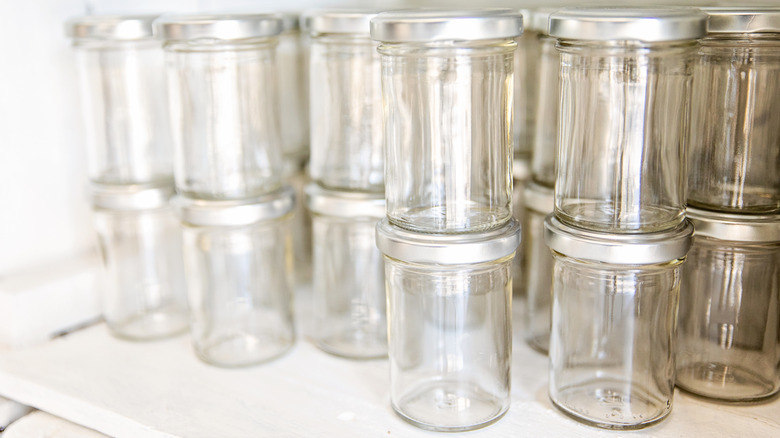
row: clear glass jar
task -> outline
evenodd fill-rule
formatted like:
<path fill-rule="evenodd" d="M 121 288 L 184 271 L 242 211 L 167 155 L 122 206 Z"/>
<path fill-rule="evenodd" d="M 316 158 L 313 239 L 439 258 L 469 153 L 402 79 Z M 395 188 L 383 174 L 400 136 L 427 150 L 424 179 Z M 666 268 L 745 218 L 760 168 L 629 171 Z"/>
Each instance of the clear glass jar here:
<path fill-rule="evenodd" d="M 120 186 L 92 184 L 92 200 L 94 208 L 94 219 L 104 266 L 103 299 L 103 314 L 105 322 L 114 335 L 128 340 L 149 340 L 162 338 L 185 332 L 188 326 L 189 317 L 181 254 L 181 235 L 178 222 L 167 201 L 174 191 L 171 185 L 158 186 L 153 184 Z"/>
<path fill-rule="evenodd" d="M 526 184 L 530 178 L 530 162 L 528 158 L 519 158 L 516 153 L 513 163 L 513 188 L 512 205 L 513 217 L 517 222 L 521 224 L 521 241 L 524 242 L 526 233 L 526 215 L 523 195 Z M 525 289 L 526 267 L 527 263 L 525 251 L 519 246 L 512 263 L 513 281 L 513 296 L 522 298 L 525 294 Z"/>
<path fill-rule="evenodd" d="M 519 224 L 513 220 L 503 227 L 489 232 L 464 235 L 435 235 L 410 232 L 394 226 L 385 219 L 377 225 L 377 245 L 385 256 L 390 370 L 390 392 L 392 407 L 404 420 L 424 429 L 455 432 L 480 428 L 497 421 L 510 406 L 511 324 L 511 262 L 519 241 Z"/>
<path fill-rule="evenodd" d="M 295 338 L 292 309 L 293 289 L 292 241 L 289 231 L 290 214 L 294 206 L 293 189 L 286 188 L 279 192 L 244 201 L 211 201 L 179 197 L 176 202 L 183 225 L 185 270 L 191 309 L 191 336 L 195 352 L 200 359 L 210 364 L 225 367 L 239 367 L 265 362 L 283 354 L 293 345 Z"/>
<path fill-rule="evenodd" d="M 691 146 L 689 150 L 688 203 L 699 208 L 718 211 L 755 214 L 780 214 L 780 102 L 777 96 L 780 92 L 780 8 L 734 8 L 705 8 L 710 17 L 707 37 L 701 41 L 700 57 L 695 69 L 694 94 L 697 98 L 692 109 Z"/>
<path fill-rule="evenodd" d="M 282 183 L 282 143 L 280 135 L 276 53 L 277 36 L 281 31 L 281 18 L 276 15 L 249 15 L 166 16 L 155 21 L 155 35 L 164 41 L 167 66 L 170 108 L 175 151 L 175 176 L 177 191 L 185 196 L 204 199 L 239 199 L 255 197 L 278 189 Z"/>
<path fill-rule="evenodd" d="M 780 216 L 745 216 L 710 212 L 689 208 L 687 214 L 696 229 L 693 246 L 684 267 L 680 295 L 677 340 L 677 385 L 685 390 L 706 397 L 730 401 L 750 401 L 769 397 L 780 391 Z"/>
<path fill-rule="evenodd" d="M 557 38 L 560 55 L 560 129 L 558 146 L 555 214 L 561 221 L 584 228 L 615 233 L 647 233 L 673 228 L 683 221 L 686 202 L 686 149 L 691 96 L 692 69 L 698 45 L 696 39 L 704 35 L 707 15 L 695 9 L 678 8 L 658 9 L 582 8 L 559 11 L 550 15 L 550 35 Z"/>
<path fill-rule="evenodd" d="M 279 82 L 279 114 L 283 154 L 285 159 L 297 162 L 308 157 L 309 153 L 309 113 L 307 89 L 308 74 L 305 69 L 309 66 L 305 58 L 309 55 L 305 49 L 300 28 L 299 15 L 285 12 L 282 16 L 282 32 L 279 36 L 277 55 L 279 71 L 277 78 Z"/>
<path fill-rule="evenodd" d="M 551 188 L 555 187 L 557 173 L 556 172 L 557 145 L 559 124 L 559 105 L 560 101 L 558 75 L 560 68 L 560 56 L 556 48 L 556 39 L 542 33 L 539 37 L 540 52 L 538 65 L 540 70 L 537 91 L 538 96 L 534 110 L 536 114 L 535 119 L 532 168 L 533 181 L 541 185 Z"/>
<path fill-rule="evenodd" d="M 553 270 L 553 260 L 552 255 L 544 240 L 544 222 L 546 217 L 554 211 L 554 194 L 552 189 L 535 183 L 529 183 L 526 187 L 524 193 L 526 210 L 525 214 L 526 220 L 523 237 L 524 251 L 527 259 L 526 294 L 524 338 L 527 344 L 542 354 L 548 354 L 551 322 L 551 313 Z"/>
<path fill-rule="evenodd" d="M 307 205 L 313 216 L 314 255 L 313 260 L 313 297 L 314 307 L 312 338 L 319 348 L 329 353 L 353 359 L 367 359 L 387 357 L 387 328 L 384 262 L 375 242 L 375 230 L 377 222 L 385 216 L 385 204 L 381 194 L 370 194 L 331 191 L 314 184 L 307 187 L 306 192 Z"/>
<path fill-rule="evenodd" d="M 310 51 L 310 99 L 311 149 L 310 172 L 313 180 L 328 189 L 362 191 L 380 193 L 384 191 L 384 163 L 382 117 L 382 96 L 379 55 L 376 50 L 377 44 L 371 41 L 369 33 L 369 22 L 376 12 L 360 11 L 335 11 L 321 10 L 305 15 L 305 26 L 311 36 Z"/>
<path fill-rule="evenodd" d="M 691 243 L 693 228 L 687 221 L 672 231 L 634 235 L 611 235 L 567 226 L 550 214 L 545 223 L 545 240 L 553 251 L 552 322 L 549 351 L 550 361 L 549 395 L 554 405 L 566 414 L 583 423 L 608 429 L 634 429 L 648 426 L 665 418 L 671 412 L 675 377 L 675 358 L 674 341 L 682 263 Z"/>
<path fill-rule="evenodd" d="M 165 96 L 163 56 L 160 43 L 152 38 L 152 22 L 157 16 L 84 16 L 66 22 L 66 33 L 72 38 L 76 56 L 88 155 L 89 178 L 94 182 L 105 184 L 122 184 L 169 183 L 173 176 L 171 136 L 166 101 L 159 96 Z"/>
<path fill-rule="evenodd" d="M 513 59 L 516 46 L 514 39 L 522 33 L 522 16 L 514 10 L 494 10 L 387 12 L 372 19 L 372 38 L 381 42 L 383 94 L 385 100 L 386 176 L 387 217 L 394 225 L 414 231 L 432 233 L 452 233 L 475 232 L 499 228 L 511 218 L 512 164 Z"/>

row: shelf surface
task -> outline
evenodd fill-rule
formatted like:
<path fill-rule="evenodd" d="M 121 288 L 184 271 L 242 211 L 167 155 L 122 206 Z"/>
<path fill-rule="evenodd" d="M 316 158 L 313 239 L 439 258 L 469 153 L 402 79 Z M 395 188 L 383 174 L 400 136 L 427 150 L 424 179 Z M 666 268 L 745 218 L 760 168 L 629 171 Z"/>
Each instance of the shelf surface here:
<path fill-rule="evenodd" d="M 273 362 L 245 369 L 222 369 L 209 366 L 194 358 L 188 336 L 149 343 L 133 343 L 112 338 L 104 324 L 98 324 L 29 349 L 0 351 L 0 395 L 37 408 L 113 437 L 312 437 L 429 437 L 443 435 L 416 429 L 395 415 L 389 404 L 387 360 L 351 361 L 322 353 L 305 338 L 306 327 L 301 327 L 302 336 L 289 353 Z M 487 428 L 467 433 L 471 437 L 614 437 L 630 435 L 638 437 L 780 437 L 780 398 L 758 405 L 731 405 L 715 403 L 676 391 L 673 412 L 666 420 L 655 426 L 637 432 L 611 432 L 579 424 L 554 409 L 547 396 L 547 359 L 526 346 L 516 327 L 513 353 L 512 406 L 505 417 Z M 520 312 L 515 304 L 515 317 Z"/>

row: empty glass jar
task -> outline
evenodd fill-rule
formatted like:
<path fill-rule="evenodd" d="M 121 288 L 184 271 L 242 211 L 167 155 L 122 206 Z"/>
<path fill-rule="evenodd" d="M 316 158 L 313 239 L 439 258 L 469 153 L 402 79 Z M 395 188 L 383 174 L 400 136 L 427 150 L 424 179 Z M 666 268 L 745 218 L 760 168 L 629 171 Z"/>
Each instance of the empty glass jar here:
<path fill-rule="evenodd" d="M 212 15 L 166 16 L 155 21 L 155 35 L 165 41 L 172 128 L 175 148 L 175 176 L 177 192 L 189 197 L 207 199 L 232 199 L 249 198 L 271 192 L 282 186 L 282 142 L 280 136 L 276 54 L 277 36 L 282 31 L 282 21 L 278 15 L 248 14 L 244 15 Z"/>
<path fill-rule="evenodd" d="M 295 337 L 292 309 L 293 289 L 292 243 L 289 231 L 290 214 L 295 205 L 292 189 L 286 189 L 258 198 L 240 201 L 233 200 L 213 201 L 179 197 L 176 202 L 183 228 L 185 269 L 191 309 L 191 336 L 195 351 L 199 358 L 210 364 L 226 367 L 240 367 L 264 362 L 283 354 L 293 345 Z"/>
<path fill-rule="evenodd" d="M 768 397 L 780 391 L 780 216 L 748 216 L 710 212 L 688 208 L 687 215 L 696 227 L 693 246 L 683 269 L 677 336 L 677 386 L 701 396 L 731 401 L 749 401 Z"/>
<path fill-rule="evenodd" d="M 528 183 L 524 192 L 526 210 L 525 212 L 526 224 L 523 237 L 524 251 L 527 262 L 526 277 L 526 296 L 524 338 L 531 347 L 543 354 L 547 354 L 549 347 L 552 293 L 553 269 L 553 260 L 552 255 L 544 240 L 544 222 L 546 217 L 554 211 L 554 194 L 552 189 L 535 183 Z"/>
<path fill-rule="evenodd" d="M 305 58 L 309 55 L 305 49 L 300 29 L 299 15 L 285 12 L 282 16 L 282 32 L 279 36 L 279 42 L 277 50 L 279 73 L 276 77 L 279 81 L 279 114 L 283 154 L 286 160 L 298 162 L 308 157 L 309 149 L 309 113 L 306 81 L 308 77 L 306 70 L 308 63 Z"/>
<path fill-rule="evenodd" d="M 99 238 L 100 250 L 105 269 L 103 289 L 103 315 L 108 328 L 119 337 L 134 340 L 148 340 L 161 338 L 181 333 L 187 330 L 189 316 L 181 257 L 181 235 L 178 223 L 168 202 L 174 188 L 170 185 L 130 185 L 122 186 L 93 184 L 92 191 L 95 226 Z"/>
<path fill-rule="evenodd" d="M 512 115 L 514 39 L 522 33 L 522 16 L 512 10 L 494 9 L 490 10 L 388 12 L 380 14 L 372 20 L 372 38 L 381 42 L 379 49 L 382 59 L 382 77 L 385 112 L 387 216 L 392 224 L 414 231 L 433 233 L 451 233 L 474 232 L 499 228 L 511 218 L 512 174 Z"/>
<path fill-rule="evenodd" d="M 568 226 L 550 214 L 545 223 L 545 239 L 554 256 L 553 278 L 552 327 L 549 352 L 550 360 L 549 395 L 554 405 L 566 414 L 584 423 L 608 429 L 630 429 L 641 428 L 662 420 L 671 412 L 675 375 L 674 339 L 680 282 L 681 265 L 690 246 L 693 227 L 686 221 L 672 231 L 635 235 L 613 235 L 588 231 Z"/>
<path fill-rule="evenodd" d="M 704 209 L 728 212 L 756 214 L 780 214 L 780 102 L 780 91 L 780 8 L 731 8 L 704 8 L 710 16 L 707 38 L 701 41 L 700 57 L 695 69 L 694 92 L 695 99 L 692 111 L 691 144 L 689 156 L 688 201 L 690 205 Z"/>
<path fill-rule="evenodd" d="M 310 59 L 310 84 L 311 150 L 310 173 L 313 180 L 328 189 L 365 191 L 380 193 L 384 191 L 384 167 L 382 120 L 382 97 L 379 56 L 369 34 L 369 22 L 376 12 L 362 11 L 323 11 L 310 12 L 305 16 L 306 30 L 311 34 Z"/>
<path fill-rule="evenodd" d="M 404 419 L 421 428 L 439 431 L 462 431 L 474 429 L 493 423 L 508 410 L 510 402 L 511 325 L 511 262 L 519 242 L 519 224 L 513 220 L 501 228 L 488 232 L 463 235 L 433 235 L 410 232 L 394 226 L 385 219 L 377 227 L 377 245 L 385 256 L 386 281 L 388 298 L 388 327 L 391 401 L 393 409 Z"/>
<path fill-rule="evenodd" d="M 560 55 L 560 128 L 558 148 L 555 214 L 561 221 L 589 229 L 620 233 L 643 233 L 671 229 L 683 221 L 686 202 L 686 149 L 691 96 L 692 69 L 698 46 L 696 39 L 704 36 L 707 15 L 695 9 L 677 8 L 640 9 L 600 8 L 572 8 L 553 13 L 550 17 L 550 35 L 557 38 Z"/>
<path fill-rule="evenodd" d="M 66 22 L 66 33 L 72 38 L 76 56 L 88 155 L 89 176 L 92 181 L 105 184 L 169 183 L 173 174 L 172 151 L 168 113 L 164 97 L 166 93 L 164 84 L 163 55 L 160 43 L 152 38 L 152 22 L 157 16 L 85 16 Z"/>
<path fill-rule="evenodd" d="M 313 216 L 314 255 L 313 260 L 313 296 L 314 306 L 312 338 L 319 348 L 332 354 L 355 359 L 368 359 L 387 356 L 387 328 L 384 262 L 381 254 L 376 246 L 375 230 L 377 222 L 385 215 L 384 199 L 381 194 L 330 191 L 310 184 L 307 188 L 307 205 Z"/>

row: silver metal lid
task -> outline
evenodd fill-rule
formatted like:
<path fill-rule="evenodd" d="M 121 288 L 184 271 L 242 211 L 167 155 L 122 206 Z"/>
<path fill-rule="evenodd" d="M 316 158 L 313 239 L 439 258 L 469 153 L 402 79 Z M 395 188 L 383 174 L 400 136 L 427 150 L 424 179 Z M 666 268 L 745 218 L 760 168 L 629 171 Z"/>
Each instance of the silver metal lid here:
<path fill-rule="evenodd" d="M 154 34 L 157 38 L 165 40 L 192 40 L 203 39 L 236 40 L 274 36 L 281 33 L 283 24 L 281 15 L 276 14 L 231 14 L 227 15 L 164 15 L 153 22 Z"/>
<path fill-rule="evenodd" d="M 526 208 L 546 215 L 554 211 L 554 191 L 553 189 L 534 182 L 527 182 L 524 191 L 524 204 Z"/>
<path fill-rule="evenodd" d="M 689 221 L 685 221 L 679 226 L 673 230 L 655 233 L 639 234 L 610 234 L 591 231 L 573 227 L 562 223 L 551 213 L 545 220 L 545 231 L 544 236 L 546 244 L 553 250 L 566 256 L 584 260 L 615 264 L 638 265 L 664 263 L 684 257 L 687 253 L 692 243 L 693 227 Z"/>
<path fill-rule="evenodd" d="M 698 39 L 706 35 L 707 15 L 698 9 L 669 7 L 667 8 L 564 8 L 550 15 L 549 34 L 557 38 L 600 41 L 621 40 L 633 40 L 647 42 L 656 42 Z"/>
<path fill-rule="evenodd" d="M 740 242 L 780 242 L 780 215 L 767 216 L 736 214 L 731 214 L 701 210 L 688 207 L 685 214 L 695 227 L 695 234 L 720 240 Z"/>
<path fill-rule="evenodd" d="M 342 34 L 363 34 L 367 36 L 370 31 L 370 20 L 377 15 L 377 11 L 373 10 L 347 9 L 341 10 L 335 9 L 333 10 L 315 10 L 305 13 L 302 18 L 303 22 L 303 29 L 310 34 L 314 35 L 331 33 Z"/>
<path fill-rule="evenodd" d="M 460 41 L 514 38 L 521 35 L 523 31 L 523 17 L 519 11 L 510 9 L 475 9 L 473 10 L 416 10 L 385 12 L 377 15 L 371 22 L 371 35 L 374 40 L 386 42 L 422 42 L 445 41 Z"/>
<path fill-rule="evenodd" d="M 429 264 L 446 265 L 483 263 L 493 261 L 508 256 L 516 251 L 520 243 L 520 223 L 513 218 L 505 225 L 498 229 L 486 232 L 451 235 L 437 234 L 427 234 L 408 231 L 390 224 L 386 218 L 377 224 L 376 242 L 380 251 L 387 256 L 407 262 Z"/>
<path fill-rule="evenodd" d="M 780 33 L 780 8 L 776 7 L 703 7 L 702 10 L 710 16 L 707 29 L 709 33 Z"/>
<path fill-rule="evenodd" d="M 237 226 L 250 225 L 262 221 L 277 219 L 286 215 L 292 211 L 295 205 L 295 196 L 292 187 L 285 187 L 273 193 L 254 198 L 239 200 L 205 200 L 189 198 L 179 195 L 173 198 L 172 202 L 177 211 L 182 222 L 198 226 Z"/>
<path fill-rule="evenodd" d="M 69 19 L 65 24 L 66 35 L 71 38 L 78 39 L 121 40 L 134 40 L 151 38 L 153 36 L 152 27 L 152 23 L 159 15 L 131 15 L 123 16 L 116 15 L 112 16 L 86 16 Z"/>
<path fill-rule="evenodd" d="M 92 205 L 97 209 L 123 211 L 149 210 L 167 207 L 171 197 L 175 192 L 172 180 L 170 183 L 165 183 L 121 185 L 113 185 L 96 183 L 92 183 L 89 188 Z"/>
<path fill-rule="evenodd" d="M 531 166 L 530 159 L 526 158 L 514 158 L 513 163 L 513 179 L 521 181 L 525 181 L 530 179 L 532 174 L 531 171 Z"/>
<path fill-rule="evenodd" d="M 336 191 L 324 189 L 315 183 L 310 183 L 305 189 L 306 206 L 312 213 L 329 216 L 351 218 L 366 217 L 380 219 L 386 216 L 386 208 L 385 204 L 384 193 L 378 194 L 371 193 Z"/>

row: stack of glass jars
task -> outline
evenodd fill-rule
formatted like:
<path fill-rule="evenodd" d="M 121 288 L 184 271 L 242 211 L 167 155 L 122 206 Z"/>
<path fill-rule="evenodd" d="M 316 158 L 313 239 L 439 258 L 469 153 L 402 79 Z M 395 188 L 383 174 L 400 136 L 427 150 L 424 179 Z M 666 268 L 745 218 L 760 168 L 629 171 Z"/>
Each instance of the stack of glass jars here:
<path fill-rule="evenodd" d="M 164 41 L 168 76 L 169 100 L 175 150 L 175 181 L 178 194 L 176 203 L 183 226 L 185 270 L 191 309 L 191 333 L 196 354 L 207 363 L 231 367 L 260 363 L 281 355 L 291 347 L 295 338 L 292 315 L 292 251 L 289 224 L 295 202 L 293 190 L 283 185 L 282 143 L 278 118 L 276 45 L 283 26 L 280 15 L 246 14 L 242 15 L 168 16 L 154 21 L 155 36 Z"/>
<path fill-rule="evenodd" d="M 89 174 L 96 226 L 105 270 L 103 289 L 103 314 L 108 327 L 119 337 L 136 340 L 148 340 L 174 335 L 186 330 L 188 311 L 180 256 L 181 246 L 180 234 L 168 202 L 173 192 L 171 150 L 167 110 L 159 96 L 164 94 L 163 57 L 160 45 L 152 36 L 152 16 L 89 16 L 70 20 L 65 29 L 73 41 L 76 54 L 88 148 Z"/>
<path fill-rule="evenodd" d="M 369 22 L 376 14 L 370 11 L 320 10 L 304 15 L 305 26 L 310 35 L 311 156 L 310 169 L 312 182 L 306 189 L 306 204 L 313 217 L 313 340 L 318 347 L 329 353 L 353 359 L 367 359 L 387 356 L 387 325 L 383 259 L 375 244 L 375 226 L 385 212 L 383 167 L 382 104 L 379 55 L 369 33 Z"/>
<path fill-rule="evenodd" d="M 696 228 L 694 244 L 683 271 L 678 328 L 677 385 L 701 396 L 730 401 L 748 401 L 770 397 L 780 389 L 780 128 L 780 8 L 733 8 L 705 8 L 710 17 L 708 35 L 701 43 L 700 57 L 695 69 L 694 94 L 698 98 L 692 112 L 692 139 L 689 157 L 688 214 Z"/>
<path fill-rule="evenodd" d="M 427 429 L 447 431 L 469 430 L 490 424 L 505 414 L 510 402 L 512 260 L 519 243 L 519 224 L 512 217 L 512 115 L 514 39 L 522 33 L 522 16 L 510 10 L 386 12 L 371 21 L 372 38 L 380 42 L 385 128 L 385 172 L 387 216 L 377 227 L 377 245 L 385 257 L 388 312 L 391 400 L 394 411 L 412 424 Z"/>
<path fill-rule="evenodd" d="M 640 428 L 664 419 L 671 410 L 675 375 L 674 339 L 682 263 L 690 246 L 693 228 L 685 218 L 685 158 L 691 97 L 692 71 L 699 39 L 705 32 L 707 15 L 695 9 L 673 8 L 643 9 L 585 8 L 561 10 L 550 15 L 549 34 L 556 38 L 560 59 L 560 118 L 554 212 L 545 222 L 545 239 L 554 254 L 549 396 L 556 407 L 575 419 L 596 426 L 613 429 Z"/>

